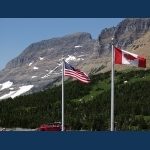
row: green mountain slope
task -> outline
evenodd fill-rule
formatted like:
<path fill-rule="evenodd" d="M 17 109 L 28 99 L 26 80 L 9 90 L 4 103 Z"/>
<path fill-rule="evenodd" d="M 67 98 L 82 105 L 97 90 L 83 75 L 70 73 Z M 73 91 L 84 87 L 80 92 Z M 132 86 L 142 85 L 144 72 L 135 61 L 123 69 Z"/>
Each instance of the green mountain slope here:
<path fill-rule="evenodd" d="M 77 130 L 83 129 L 88 130 L 110 130 L 110 114 L 111 92 L 110 88 L 111 80 L 111 71 L 90 76 L 91 82 L 90 84 L 84 84 L 78 81 L 72 81 L 72 79 L 68 79 L 65 84 L 64 94 L 65 100 L 65 123 L 68 127 L 68 129 Z M 115 130 L 149 130 L 150 128 L 150 88 L 150 70 L 141 70 L 137 68 L 133 68 L 133 70 L 115 71 L 115 93 L 114 97 L 115 103 Z M 61 85 L 49 89 L 36 93 L 28 95 L 16 97 L 14 100 L 10 98 L 6 100 L 0 101 L 0 127 L 12 127 L 33 128 L 37 128 L 40 124 L 45 123 L 57 121 L 61 121 L 61 108 L 62 92 Z M 125 84 L 124 81 L 128 81 Z"/>

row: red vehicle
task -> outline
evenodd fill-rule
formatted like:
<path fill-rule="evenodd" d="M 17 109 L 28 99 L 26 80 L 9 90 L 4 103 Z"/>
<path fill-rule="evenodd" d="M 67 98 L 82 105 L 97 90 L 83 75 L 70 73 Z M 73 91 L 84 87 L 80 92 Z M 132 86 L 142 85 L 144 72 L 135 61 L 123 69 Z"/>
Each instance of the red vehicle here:
<path fill-rule="evenodd" d="M 53 122 L 55 123 L 50 123 L 42 124 L 38 129 L 38 131 L 61 131 L 62 130 L 61 126 L 62 126 L 61 122 Z M 66 129 L 66 127 L 64 127 L 64 132 Z"/>

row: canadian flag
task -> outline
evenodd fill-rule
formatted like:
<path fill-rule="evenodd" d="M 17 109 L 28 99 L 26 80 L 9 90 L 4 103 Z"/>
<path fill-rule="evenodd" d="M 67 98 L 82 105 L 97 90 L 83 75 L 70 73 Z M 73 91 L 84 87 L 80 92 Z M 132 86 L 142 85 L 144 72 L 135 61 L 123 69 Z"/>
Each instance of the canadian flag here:
<path fill-rule="evenodd" d="M 114 47 L 115 58 L 113 59 L 115 60 L 114 63 L 117 64 L 124 64 L 134 66 L 146 68 L 146 58 L 143 57 L 133 53 L 128 52 L 124 50 Z"/>

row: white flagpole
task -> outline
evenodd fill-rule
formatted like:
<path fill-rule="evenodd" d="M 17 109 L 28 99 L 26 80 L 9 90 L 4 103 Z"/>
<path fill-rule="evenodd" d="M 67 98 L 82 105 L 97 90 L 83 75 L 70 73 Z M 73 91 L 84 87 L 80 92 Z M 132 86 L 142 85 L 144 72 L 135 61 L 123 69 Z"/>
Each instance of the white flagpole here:
<path fill-rule="evenodd" d="M 114 40 L 112 37 L 112 62 L 111 66 L 112 64 L 111 69 L 111 131 L 114 131 Z"/>
<path fill-rule="evenodd" d="M 62 55 L 62 131 L 64 131 L 64 57 Z"/>

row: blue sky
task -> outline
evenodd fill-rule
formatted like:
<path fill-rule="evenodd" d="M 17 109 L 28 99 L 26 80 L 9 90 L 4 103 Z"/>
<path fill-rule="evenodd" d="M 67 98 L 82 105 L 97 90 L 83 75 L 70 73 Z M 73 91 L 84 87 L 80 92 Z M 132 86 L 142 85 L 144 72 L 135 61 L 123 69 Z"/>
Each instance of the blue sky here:
<path fill-rule="evenodd" d="M 0 18 L 0 70 L 4 68 L 7 63 L 12 59 L 16 57 L 22 53 L 22 51 L 26 49 L 30 44 L 44 40 L 50 39 L 56 37 L 63 37 L 63 36 L 77 32 L 87 32 L 91 34 L 93 39 L 97 39 L 97 38 L 101 31 L 105 28 L 109 28 L 115 26 L 125 18 Z"/>

